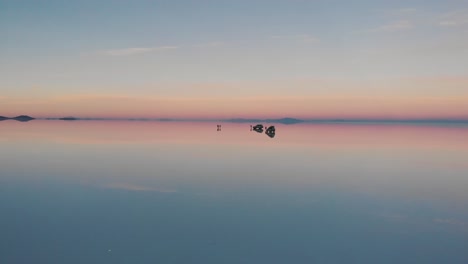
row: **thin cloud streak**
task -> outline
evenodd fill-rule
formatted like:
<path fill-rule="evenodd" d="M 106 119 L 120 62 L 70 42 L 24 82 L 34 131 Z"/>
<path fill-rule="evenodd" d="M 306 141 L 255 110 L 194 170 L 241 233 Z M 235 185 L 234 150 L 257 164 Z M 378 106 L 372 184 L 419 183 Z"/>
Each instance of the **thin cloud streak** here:
<path fill-rule="evenodd" d="M 161 46 L 157 47 L 138 47 L 134 48 L 114 49 L 107 50 L 100 52 L 100 53 L 104 55 L 111 56 L 128 56 L 146 53 L 153 52 L 158 52 L 177 49 L 180 48 L 177 46 Z"/>
<path fill-rule="evenodd" d="M 225 42 L 219 41 L 212 41 L 214 42 L 209 42 L 196 45 L 194 45 L 194 47 L 205 48 L 212 48 L 222 46 L 226 44 Z"/>
<path fill-rule="evenodd" d="M 453 27 L 459 26 L 468 25 L 468 9 L 462 9 L 464 10 L 459 10 L 451 12 L 446 13 L 441 15 L 440 18 L 439 24 L 440 26 Z"/>
<path fill-rule="evenodd" d="M 414 23 L 409 20 L 397 20 L 399 21 L 394 21 L 384 25 L 377 28 L 371 29 L 367 31 L 371 32 L 392 32 L 408 30 L 414 28 Z"/>
<path fill-rule="evenodd" d="M 99 52 L 98 53 L 102 55 L 111 56 L 129 56 L 142 54 L 154 52 L 160 52 L 179 49 L 181 47 L 179 46 L 160 46 L 156 47 L 136 47 L 130 48 L 114 49 L 110 49 Z M 209 42 L 196 45 L 193 45 L 193 47 L 202 48 L 213 48 L 221 46 L 225 44 L 224 42 L 218 41 L 212 41 L 214 42 Z"/>
<path fill-rule="evenodd" d="M 320 42 L 320 39 L 311 35 L 307 34 L 298 34 L 294 35 L 277 35 L 271 36 L 272 39 L 283 40 L 293 40 L 308 43 L 316 43 Z"/>
<path fill-rule="evenodd" d="M 401 14 L 408 14 L 416 12 L 418 10 L 415 8 L 402 8 L 398 10 L 398 13 Z"/>

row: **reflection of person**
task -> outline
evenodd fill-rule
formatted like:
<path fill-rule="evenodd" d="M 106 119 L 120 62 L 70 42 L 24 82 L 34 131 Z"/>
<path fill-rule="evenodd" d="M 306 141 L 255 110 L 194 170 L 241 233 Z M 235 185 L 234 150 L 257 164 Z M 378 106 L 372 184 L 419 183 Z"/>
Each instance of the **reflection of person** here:
<path fill-rule="evenodd" d="M 265 133 L 268 137 L 273 138 L 275 137 L 275 132 L 272 132 L 266 131 L 266 133 Z"/>

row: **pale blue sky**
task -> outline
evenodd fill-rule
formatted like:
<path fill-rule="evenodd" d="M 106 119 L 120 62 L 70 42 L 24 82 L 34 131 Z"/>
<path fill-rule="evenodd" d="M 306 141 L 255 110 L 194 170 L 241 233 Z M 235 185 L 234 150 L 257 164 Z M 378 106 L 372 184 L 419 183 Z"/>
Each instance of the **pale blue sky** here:
<path fill-rule="evenodd" d="M 277 96 L 304 96 L 344 94 L 363 96 L 374 94 L 385 96 L 392 94 L 419 96 L 467 96 L 468 72 L 468 5 L 465 1 L 312 1 L 305 0 L 223 1 L 0 1 L 0 74 L 0 97 L 24 98 L 30 95 L 52 96 L 97 95 L 116 95 L 202 97 L 214 95 L 229 97 L 257 96 L 270 92 Z M 327 85 L 307 85 L 318 81 Z M 431 80 L 435 80 L 432 86 L 425 86 Z"/>

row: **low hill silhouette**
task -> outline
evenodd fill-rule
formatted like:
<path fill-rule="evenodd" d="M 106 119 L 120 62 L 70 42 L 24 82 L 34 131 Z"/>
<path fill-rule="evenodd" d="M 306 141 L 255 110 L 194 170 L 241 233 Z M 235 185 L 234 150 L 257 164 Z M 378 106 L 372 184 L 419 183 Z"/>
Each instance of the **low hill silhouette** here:
<path fill-rule="evenodd" d="M 13 118 L 11 118 L 18 121 L 25 122 L 32 120 L 36 119 L 35 118 L 25 115 L 21 115 Z"/>
<path fill-rule="evenodd" d="M 25 122 L 30 121 L 35 119 L 35 118 L 25 115 L 22 115 L 18 116 L 12 118 L 3 116 L 0 116 L 0 121 L 9 120 L 17 120 L 15 121 Z"/>

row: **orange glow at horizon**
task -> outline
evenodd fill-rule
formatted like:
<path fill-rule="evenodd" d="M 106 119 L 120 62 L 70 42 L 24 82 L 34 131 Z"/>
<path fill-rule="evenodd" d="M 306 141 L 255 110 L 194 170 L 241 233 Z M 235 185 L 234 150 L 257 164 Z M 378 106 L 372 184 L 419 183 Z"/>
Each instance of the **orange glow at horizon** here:
<path fill-rule="evenodd" d="M 327 96 L 305 97 L 243 97 L 231 98 L 227 97 L 211 98 L 145 97 L 125 96 L 87 95 L 78 95 L 49 98 L 36 98 L 17 100 L 10 100 L 4 97 L 0 101 L 0 114 L 7 116 L 26 114 L 37 117 L 59 117 L 66 116 L 89 117 L 128 118 L 276 118 L 286 117 L 309 118 L 468 118 L 468 97 L 401 97 Z"/>

